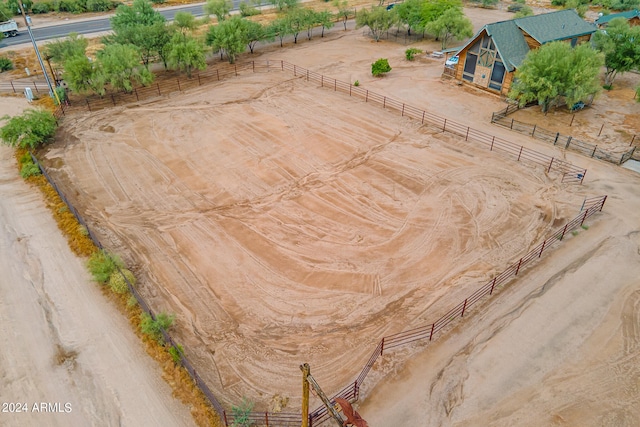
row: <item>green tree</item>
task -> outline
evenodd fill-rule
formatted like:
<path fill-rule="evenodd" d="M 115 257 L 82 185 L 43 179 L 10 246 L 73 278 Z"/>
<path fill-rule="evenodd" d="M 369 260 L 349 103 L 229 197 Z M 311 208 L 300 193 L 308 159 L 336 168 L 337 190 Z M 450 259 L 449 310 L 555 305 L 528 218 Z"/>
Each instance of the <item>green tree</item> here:
<path fill-rule="evenodd" d="M 233 16 L 215 26 L 211 26 L 207 34 L 206 41 L 207 45 L 212 46 L 213 49 L 223 51 L 227 56 L 229 63 L 234 63 L 238 54 L 243 53 L 249 43 L 247 32 L 247 27 L 244 19 L 237 16 Z"/>
<path fill-rule="evenodd" d="M 186 12 L 180 11 L 175 14 L 173 23 L 180 33 L 184 35 L 194 30 L 197 26 L 196 20 L 193 14 Z"/>
<path fill-rule="evenodd" d="M 193 69 L 199 69 L 201 70 L 206 68 L 205 53 L 204 47 L 200 41 L 189 35 L 174 34 L 167 46 L 167 63 L 170 68 L 186 72 L 187 76 L 191 78 Z"/>
<path fill-rule="evenodd" d="M 105 94 L 104 82 L 97 63 L 84 56 L 76 56 L 69 59 L 64 63 L 64 78 L 70 89 L 75 92 L 82 93 L 94 92 L 100 95 Z"/>
<path fill-rule="evenodd" d="M 316 13 L 316 22 L 321 25 L 322 29 L 321 37 L 324 37 L 324 33 L 325 29 L 330 29 L 334 26 L 334 22 L 335 16 L 330 12 L 325 10 L 321 12 Z"/>
<path fill-rule="evenodd" d="M 246 2 L 242 2 L 240 3 L 239 4 L 239 8 L 241 16 L 244 17 L 252 16 L 261 14 L 261 12 L 256 6 L 256 5 Z"/>
<path fill-rule="evenodd" d="M 292 9 L 288 9 L 286 14 L 285 19 L 290 29 L 290 34 L 294 35 L 294 44 L 297 44 L 297 39 L 300 32 L 308 27 L 309 23 L 312 19 L 312 13 L 309 9 L 301 8 L 294 8 Z"/>
<path fill-rule="evenodd" d="M 88 45 L 88 40 L 76 33 L 70 33 L 68 38 L 54 41 L 45 45 L 43 51 L 46 57 L 52 60 L 57 64 L 62 65 L 69 59 L 76 56 L 84 56 Z"/>
<path fill-rule="evenodd" d="M 207 14 L 216 16 L 219 23 L 225 20 L 229 16 L 230 12 L 233 7 L 233 4 L 231 0 L 207 0 L 204 9 Z"/>
<path fill-rule="evenodd" d="M 450 9 L 456 9 L 462 12 L 462 5 L 461 0 L 431 0 L 423 2 L 422 10 L 422 14 L 423 22 L 425 26 L 429 23 L 435 21 L 441 17 L 444 13 L 446 11 Z"/>
<path fill-rule="evenodd" d="M 241 22 L 247 45 L 249 48 L 251 53 L 253 53 L 256 44 L 261 41 L 270 39 L 273 40 L 273 38 L 270 38 L 265 26 L 257 22 L 243 19 Z"/>
<path fill-rule="evenodd" d="M 551 106 L 557 105 L 564 96 L 567 105 L 573 105 L 590 95 L 596 94 L 600 89 L 598 75 L 604 62 L 603 55 L 586 43 L 573 48 L 568 43 L 559 41 L 543 45 L 539 48 L 528 53 L 515 75 L 516 79 L 509 94 L 510 98 L 516 100 L 522 105 L 537 100 L 545 113 Z"/>
<path fill-rule="evenodd" d="M 465 16 L 461 10 L 454 8 L 449 8 L 439 18 L 434 21 L 428 23 L 426 27 L 427 31 L 435 35 L 441 42 L 442 49 L 446 49 L 448 42 L 453 39 L 461 39 L 465 37 L 471 37 L 473 34 L 473 25 L 469 19 Z"/>
<path fill-rule="evenodd" d="M 113 35 L 104 38 L 106 43 L 131 44 L 138 48 L 141 61 L 147 66 L 152 59 L 158 56 L 162 59 L 166 69 L 167 64 L 165 48 L 173 36 L 173 27 L 167 27 L 165 18 L 158 12 L 154 10 L 151 3 L 147 0 L 134 0 L 133 5 L 129 6 L 122 5 L 117 8 L 115 14 L 111 19 L 111 24 L 114 31 Z"/>
<path fill-rule="evenodd" d="M 397 21 L 397 16 L 393 9 L 387 11 L 385 7 L 373 7 L 371 10 L 363 9 L 356 14 L 356 28 L 360 28 L 366 26 L 369 28 L 376 42 L 378 42 L 383 33 L 391 28 Z"/>
<path fill-rule="evenodd" d="M 589 9 L 589 8 L 588 4 L 584 4 L 581 0 L 567 0 L 564 5 L 564 9 L 574 9 L 578 15 L 582 18 L 585 18 L 586 13 Z"/>
<path fill-rule="evenodd" d="M 11 19 L 14 15 L 13 11 L 12 10 L 8 5 L 8 4 L 1 1 L 0 2 L 0 22 L 6 21 Z M 0 41 L 2 38 L 2 33 L 0 33 Z"/>
<path fill-rule="evenodd" d="M 114 44 L 110 45 L 106 45 L 103 50 L 99 51 L 97 55 L 100 65 L 99 69 L 102 75 L 101 80 L 110 84 L 113 89 L 130 92 L 135 84 L 149 85 L 153 80 L 155 76 L 145 67 L 140 64 L 138 51 L 136 47 L 132 45 L 125 45 Z"/>
<path fill-rule="evenodd" d="M 612 19 L 605 31 L 597 31 L 593 38 L 595 48 L 604 54 L 605 68 L 606 66 L 604 86 L 610 87 L 618 74 L 622 74 L 631 70 L 640 68 L 640 26 L 631 27 L 626 19 L 622 18 Z"/>
<path fill-rule="evenodd" d="M 406 26 L 408 35 L 411 35 L 411 30 L 420 32 L 424 31 L 426 23 L 425 23 L 423 15 L 423 8 L 426 0 L 407 0 L 398 4 L 394 8 L 397 14 L 399 22 Z"/>
<path fill-rule="evenodd" d="M 274 20 L 266 29 L 266 31 L 269 37 L 277 37 L 280 41 L 280 47 L 283 47 L 283 39 L 288 35 L 292 34 L 292 29 L 287 18 L 282 17 Z"/>
<path fill-rule="evenodd" d="M 383 58 L 376 60 L 372 65 L 372 75 L 376 77 L 379 77 L 390 71 L 392 69 L 389 64 L 387 59 Z"/>
<path fill-rule="evenodd" d="M 44 110 L 27 109 L 22 115 L 13 117 L 5 116 L 1 120 L 7 120 L 6 124 L 0 128 L 0 138 L 5 145 L 27 149 L 34 149 L 47 142 L 55 133 L 57 126 L 57 121 L 51 112 Z"/>
<path fill-rule="evenodd" d="M 337 17 L 342 20 L 344 26 L 344 30 L 347 31 L 347 21 L 355 15 L 354 9 L 350 8 L 347 0 L 334 0 L 334 5 L 338 10 Z"/>

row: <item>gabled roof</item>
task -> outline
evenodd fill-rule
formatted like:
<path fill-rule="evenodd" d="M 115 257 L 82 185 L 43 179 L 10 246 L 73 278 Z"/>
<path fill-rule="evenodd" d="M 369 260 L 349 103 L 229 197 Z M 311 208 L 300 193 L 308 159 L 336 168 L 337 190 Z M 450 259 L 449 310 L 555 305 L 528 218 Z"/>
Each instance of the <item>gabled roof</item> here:
<path fill-rule="evenodd" d="M 612 20 L 616 18 L 624 18 L 628 20 L 636 17 L 640 17 L 640 10 L 632 10 L 628 11 L 612 14 L 601 16 L 594 22 L 598 25 L 604 25 L 608 23 Z"/>
<path fill-rule="evenodd" d="M 592 24 L 585 21 L 572 9 L 567 9 L 554 12 L 520 18 L 515 20 L 519 28 L 528 34 L 541 44 L 559 40 L 563 40 L 590 34 L 596 32 L 596 27 Z"/>
<path fill-rule="evenodd" d="M 541 44 L 559 40 L 569 39 L 594 33 L 596 29 L 595 25 L 586 22 L 572 9 L 558 11 L 488 24 L 481 28 L 460 50 L 464 50 L 476 41 L 480 35 L 486 32 L 492 38 L 498 52 L 507 70 L 512 71 L 518 67 L 530 50 L 523 33 L 526 33 Z"/>

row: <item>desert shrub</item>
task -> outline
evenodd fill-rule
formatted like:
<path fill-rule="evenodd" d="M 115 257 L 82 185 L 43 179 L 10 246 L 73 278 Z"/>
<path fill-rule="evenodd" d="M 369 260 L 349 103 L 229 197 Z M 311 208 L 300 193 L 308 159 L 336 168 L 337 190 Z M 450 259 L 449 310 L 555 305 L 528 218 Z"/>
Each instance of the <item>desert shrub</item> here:
<path fill-rule="evenodd" d="M 33 14 L 42 14 L 47 13 L 53 10 L 53 6 L 52 2 L 39 2 L 32 5 L 31 10 Z"/>
<path fill-rule="evenodd" d="M 555 6 L 564 6 L 566 2 L 566 0 L 551 0 L 551 4 Z"/>
<path fill-rule="evenodd" d="M 101 250 L 93 253 L 90 257 L 87 263 L 87 267 L 93 278 L 97 282 L 103 284 L 107 283 L 114 272 L 116 272 L 118 268 L 124 268 L 124 264 L 120 258 L 103 250 Z"/>
<path fill-rule="evenodd" d="M 528 6 L 524 5 L 515 15 L 514 18 L 520 18 L 528 16 L 532 16 L 534 14 L 532 9 Z"/>
<path fill-rule="evenodd" d="M 8 71 L 13 69 L 13 62 L 8 58 L 4 57 L 0 57 L 0 72 Z"/>
<path fill-rule="evenodd" d="M 21 177 L 25 179 L 32 176 L 36 176 L 41 174 L 41 172 L 40 168 L 36 165 L 32 163 L 30 164 L 24 164 L 21 168 L 20 173 Z"/>
<path fill-rule="evenodd" d="M 140 326 L 142 332 L 150 337 L 160 343 L 164 343 L 164 338 L 162 334 L 163 331 L 167 331 L 173 324 L 175 317 L 174 315 L 169 315 L 165 313 L 160 313 L 157 315 L 155 321 L 148 313 L 142 313 L 141 317 Z"/>
<path fill-rule="evenodd" d="M 372 75 L 376 77 L 381 76 L 388 72 L 392 69 L 389 64 L 387 59 L 383 58 L 381 58 L 372 64 Z"/>
<path fill-rule="evenodd" d="M 248 417 L 253 409 L 254 403 L 250 401 L 245 397 L 243 397 L 241 404 L 237 406 L 232 406 L 232 411 L 234 419 L 231 427 L 247 427 L 251 425 L 251 421 Z"/>
<path fill-rule="evenodd" d="M 168 351 L 176 365 L 181 364 L 181 358 L 184 354 L 184 350 L 182 345 L 178 344 L 175 346 L 170 347 Z"/>
<path fill-rule="evenodd" d="M 108 11 L 114 8 L 114 3 L 110 0 L 86 0 L 86 10 L 90 12 L 99 12 Z"/>
<path fill-rule="evenodd" d="M 239 4 L 239 8 L 241 16 L 245 17 L 257 15 L 261 14 L 261 11 L 254 6 L 249 4 L 245 2 L 243 2 Z"/>
<path fill-rule="evenodd" d="M 51 112 L 41 109 L 38 110 L 28 109 L 22 115 L 11 117 L 6 116 L 3 118 L 8 119 L 5 125 L 0 128 L 0 138 L 4 144 L 14 147 L 29 149 L 34 149 L 45 143 L 54 135 L 57 128 L 57 123 L 56 119 Z"/>
<path fill-rule="evenodd" d="M 108 284 L 110 288 L 114 293 L 119 294 L 123 294 L 129 291 L 126 279 L 133 286 L 135 285 L 136 281 L 135 277 L 131 271 L 127 269 L 121 269 L 118 271 L 116 271 L 110 276 Z"/>
<path fill-rule="evenodd" d="M 511 4 L 507 7 L 507 11 L 509 12 L 513 12 L 514 13 L 519 11 L 526 6 L 522 3 L 513 3 L 515 4 Z"/>
<path fill-rule="evenodd" d="M 410 48 L 405 51 L 405 56 L 407 60 L 412 61 L 414 58 L 416 54 L 418 54 L 422 53 L 422 50 L 415 48 Z"/>
<path fill-rule="evenodd" d="M 360 85 L 359 80 L 357 80 L 352 84 L 356 87 L 358 87 Z"/>
<path fill-rule="evenodd" d="M 490 8 L 494 6 L 498 3 L 498 0 L 481 0 L 481 4 L 483 8 Z"/>

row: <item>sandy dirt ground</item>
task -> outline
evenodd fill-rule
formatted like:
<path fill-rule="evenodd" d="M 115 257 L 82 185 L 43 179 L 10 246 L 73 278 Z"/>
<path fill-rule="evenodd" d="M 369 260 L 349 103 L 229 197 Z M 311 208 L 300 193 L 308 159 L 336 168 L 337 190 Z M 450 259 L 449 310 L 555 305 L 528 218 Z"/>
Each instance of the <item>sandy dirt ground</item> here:
<path fill-rule="evenodd" d="M 153 306 L 178 314 L 177 336 L 216 393 L 227 405 L 246 395 L 264 410 L 274 394 L 291 398 L 290 409 L 299 408 L 299 364 L 306 361 L 329 394 L 355 378 L 381 336 L 431 322 L 575 214 L 585 196 L 610 194 L 604 213 L 554 251 L 488 304 L 475 310 L 447 336 L 425 349 L 417 346 L 386 354 L 365 383 L 360 411 L 372 426 L 445 425 L 541 425 L 621 425 L 638 425 L 638 415 L 639 229 L 637 191 L 640 175 L 489 125 L 490 113 L 505 107 L 499 98 L 440 79 L 443 61 L 422 57 L 411 63 L 404 60 L 405 46 L 391 42 L 374 43 L 357 32 L 338 33 L 285 50 L 267 49 L 256 58 L 283 59 L 408 103 L 588 168 L 584 186 L 563 185 L 540 169 L 501 158 L 389 112 L 281 73 L 247 75 L 166 99 L 68 118 L 61 139 L 47 154 L 49 164 L 106 243 L 133 265 L 142 279 L 141 288 Z M 382 80 L 370 77 L 370 64 L 379 57 L 388 57 L 394 70 Z M 503 12 L 471 9 L 476 27 L 512 16 Z M 619 111 L 635 115 L 638 105 L 619 98 Z M 415 45 L 429 51 L 438 49 L 438 42 L 426 41 Z"/>
<path fill-rule="evenodd" d="M 193 425 L 189 409 L 171 397 L 171 390 L 161 377 L 160 367 L 147 356 L 123 315 L 105 299 L 97 285 L 91 281 L 82 261 L 71 253 L 37 190 L 24 183 L 17 173 L 12 149 L 0 145 L 0 222 L 2 229 L 0 238 L 0 348 L 0 426 L 66 426 L 119 425 L 126 426 L 161 425 L 168 426 Z M 28 105 L 26 101 L 14 98 L 1 98 L 0 115 L 17 114 Z"/>

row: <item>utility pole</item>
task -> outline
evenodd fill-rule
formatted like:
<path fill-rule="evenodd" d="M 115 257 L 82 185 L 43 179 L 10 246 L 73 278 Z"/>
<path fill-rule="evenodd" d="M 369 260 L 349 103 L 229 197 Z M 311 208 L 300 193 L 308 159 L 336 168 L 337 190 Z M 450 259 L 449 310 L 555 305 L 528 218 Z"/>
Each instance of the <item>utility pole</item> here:
<path fill-rule="evenodd" d="M 19 5 L 20 11 L 24 19 L 25 23 L 27 27 L 28 33 L 33 45 L 36 55 L 41 67 L 44 76 L 47 84 L 49 88 L 49 95 L 57 101 L 60 106 L 60 100 L 52 85 L 38 48 L 31 29 L 31 18 L 27 16 L 24 9 L 24 5 L 19 1 Z"/>
<path fill-rule="evenodd" d="M 308 408 L 308 387 L 311 386 L 322 401 L 327 409 L 329 414 L 334 420 L 338 427 L 343 427 L 343 420 L 335 408 L 322 390 L 319 385 L 310 373 L 310 366 L 306 363 L 300 366 L 301 371 L 303 372 L 303 408 L 305 406 L 304 399 L 304 392 L 306 387 L 307 394 L 307 400 L 306 404 Z M 304 418 L 305 414 L 303 409 L 303 426 L 305 421 Z M 308 421 L 308 412 L 307 414 L 307 423 Z M 306 381 L 306 386 L 304 385 Z"/>

